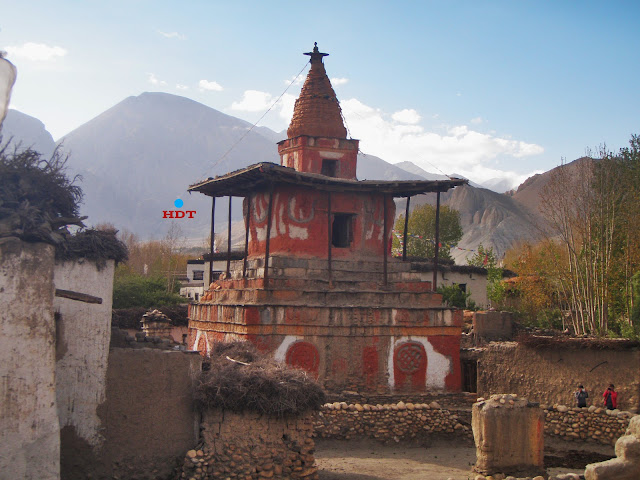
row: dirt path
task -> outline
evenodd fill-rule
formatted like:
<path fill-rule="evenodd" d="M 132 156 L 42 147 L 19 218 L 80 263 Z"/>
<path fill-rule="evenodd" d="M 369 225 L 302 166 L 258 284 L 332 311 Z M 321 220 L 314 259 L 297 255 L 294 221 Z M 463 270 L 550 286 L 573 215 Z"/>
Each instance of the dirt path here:
<path fill-rule="evenodd" d="M 371 440 L 353 441 L 336 441 L 316 440 L 316 460 L 320 473 L 320 480 L 448 480 L 473 480 L 475 476 L 470 470 L 475 461 L 475 447 L 470 443 L 440 442 L 424 447 L 401 444 L 385 446 Z M 605 459 L 613 455 L 613 447 L 587 446 L 587 450 L 577 451 L 579 445 L 565 442 L 554 442 L 545 450 L 545 460 L 550 459 L 551 464 L 547 471 L 553 475 L 572 472 L 579 472 L 588 463 Z M 574 468 L 563 468 L 556 466 L 564 463 L 565 458 Z"/>

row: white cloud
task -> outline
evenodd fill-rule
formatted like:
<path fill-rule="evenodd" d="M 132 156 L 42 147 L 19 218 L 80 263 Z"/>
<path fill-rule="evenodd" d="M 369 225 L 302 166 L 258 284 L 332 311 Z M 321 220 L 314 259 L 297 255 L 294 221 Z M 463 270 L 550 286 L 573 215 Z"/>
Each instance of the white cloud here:
<path fill-rule="evenodd" d="M 231 110 L 251 112 L 264 112 L 271 108 L 276 99 L 270 93 L 256 90 L 246 90 L 243 95 L 242 99 L 238 102 L 233 102 L 231 106 Z M 292 116 L 296 96 L 289 94 L 284 94 L 275 105 L 274 108 L 277 111 L 280 118 L 289 121 Z"/>
<path fill-rule="evenodd" d="M 392 114 L 392 119 L 399 123 L 410 124 L 417 124 L 421 119 L 421 117 L 415 109 L 403 109 Z"/>
<path fill-rule="evenodd" d="M 400 123 L 398 118 L 415 119 L 415 115 L 397 112 L 390 116 L 384 112 L 364 104 L 356 99 L 341 101 L 341 106 L 351 133 L 354 138 L 360 139 L 360 145 L 363 151 L 380 157 L 392 163 L 411 161 L 426 170 L 435 173 L 459 173 L 477 182 L 488 180 L 498 177 L 510 178 L 514 181 L 523 176 L 514 172 L 494 168 L 497 160 L 507 157 L 520 158 L 541 154 L 545 150 L 538 145 L 478 132 L 471 129 L 466 125 L 451 126 L 440 133 L 427 131 L 419 124 Z"/>
<path fill-rule="evenodd" d="M 189 90 L 189 87 L 185 85 L 180 84 L 176 84 L 176 89 L 179 90 L 184 91 Z"/>
<path fill-rule="evenodd" d="M 290 85 L 290 84 L 294 86 L 302 84 L 305 78 L 305 75 L 301 73 L 301 74 L 297 76 L 293 76 L 289 79 L 288 80 L 284 80 L 284 84 L 288 86 Z"/>
<path fill-rule="evenodd" d="M 348 83 L 349 80 L 346 78 L 331 78 L 330 81 L 333 87 L 339 86 Z"/>
<path fill-rule="evenodd" d="M 45 44 L 30 42 L 28 42 L 20 46 L 7 46 L 3 49 L 7 51 L 9 59 L 14 58 L 38 62 L 48 62 L 67 55 L 67 50 L 58 46 L 49 46 Z"/>
<path fill-rule="evenodd" d="M 208 81 L 203 79 L 199 81 L 199 89 L 202 91 L 223 91 L 223 87 L 221 85 L 214 81 Z"/>
<path fill-rule="evenodd" d="M 485 121 L 481 118 L 483 117 L 476 117 L 474 118 L 473 118 L 469 121 L 473 124 L 480 124 L 484 122 Z"/>
<path fill-rule="evenodd" d="M 242 100 L 239 102 L 233 102 L 231 106 L 233 110 L 245 111 L 252 112 L 263 111 L 269 108 L 273 102 L 271 93 L 254 90 L 248 90 L 244 92 Z"/>
<path fill-rule="evenodd" d="M 160 80 L 156 77 L 154 73 L 147 73 L 148 78 L 148 82 L 152 85 L 157 86 L 164 86 L 168 85 L 166 81 Z"/>
<path fill-rule="evenodd" d="M 186 36 L 177 32 L 164 32 L 158 29 L 158 33 L 167 38 L 176 38 L 180 40 L 185 40 Z"/>

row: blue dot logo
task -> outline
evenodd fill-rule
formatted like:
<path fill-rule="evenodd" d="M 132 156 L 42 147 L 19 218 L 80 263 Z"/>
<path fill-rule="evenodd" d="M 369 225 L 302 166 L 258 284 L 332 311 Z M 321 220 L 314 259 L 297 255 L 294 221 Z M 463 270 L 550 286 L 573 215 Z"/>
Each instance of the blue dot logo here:
<path fill-rule="evenodd" d="M 178 198 L 174 202 L 175 207 L 178 208 L 182 208 L 184 204 L 183 200 Z"/>

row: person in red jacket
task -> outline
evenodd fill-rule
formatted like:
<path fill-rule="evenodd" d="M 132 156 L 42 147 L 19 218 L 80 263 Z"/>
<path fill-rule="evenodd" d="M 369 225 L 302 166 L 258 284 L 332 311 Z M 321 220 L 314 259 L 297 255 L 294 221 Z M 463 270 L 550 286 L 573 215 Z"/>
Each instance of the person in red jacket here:
<path fill-rule="evenodd" d="M 607 409 L 612 410 L 617 408 L 617 392 L 613 389 L 615 388 L 613 384 L 610 384 L 603 394 L 604 405 Z"/>

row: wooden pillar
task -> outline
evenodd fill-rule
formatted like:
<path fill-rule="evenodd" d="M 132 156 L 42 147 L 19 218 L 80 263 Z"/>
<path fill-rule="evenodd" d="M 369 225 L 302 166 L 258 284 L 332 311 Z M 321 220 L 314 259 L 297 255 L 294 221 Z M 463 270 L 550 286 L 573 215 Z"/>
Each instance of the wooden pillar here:
<path fill-rule="evenodd" d="M 436 211 L 435 238 L 434 255 L 434 265 L 433 276 L 432 289 L 435 291 L 437 288 L 438 259 L 439 255 L 439 244 L 440 236 L 439 238 L 440 216 L 440 191 L 437 192 Z"/>
<path fill-rule="evenodd" d="M 328 274 L 329 286 L 331 286 L 332 278 L 332 201 L 332 196 L 329 190 L 327 201 L 328 201 L 327 208 L 327 218 L 328 226 L 327 224 L 328 240 Z"/>
<path fill-rule="evenodd" d="M 247 210 L 245 216 L 245 228 L 246 226 L 245 235 L 244 257 L 243 264 L 243 278 L 246 277 L 247 264 L 248 250 L 248 245 L 250 228 L 251 208 L 251 194 L 246 197 L 247 201 Z"/>
<path fill-rule="evenodd" d="M 264 289 L 268 288 L 269 272 L 268 266 L 269 262 L 270 238 L 272 217 L 273 199 L 273 187 L 271 186 L 269 190 L 269 197 L 267 218 L 266 235 L 265 255 L 264 264 Z"/>
<path fill-rule="evenodd" d="M 403 246 L 403 250 L 402 257 L 403 261 L 406 261 L 406 254 L 408 234 L 408 222 L 410 202 L 410 196 L 406 196 L 406 203 L 405 216 L 404 227 Z"/>
<path fill-rule="evenodd" d="M 226 274 L 228 279 L 230 276 L 230 272 L 231 250 L 231 228 L 232 218 L 231 220 L 232 214 L 232 197 L 230 194 L 229 198 L 228 209 L 228 232 L 227 251 L 227 255 Z"/>
<path fill-rule="evenodd" d="M 211 237 L 210 244 L 210 261 L 209 278 L 209 282 L 212 283 L 213 281 L 213 260 L 214 250 L 215 228 L 215 209 L 216 197 L 212 197 L 211 223 L 210 233 Z M 205 286 L 205 291 L 208 290 L 209 286 Z"/>
<path fill-rule="evenodd" d="M 383 246 L 384 252 L 383 269 L 384 285 L 386 286 L 388 282 L 388 274 L 387 270 L 388 256 L 388 243 L 389 239 L 388 236 L 389 232 L 388 227 L 387 212 L 388 214 L 387 201 L 387 195 L 383 195 Z"/>

